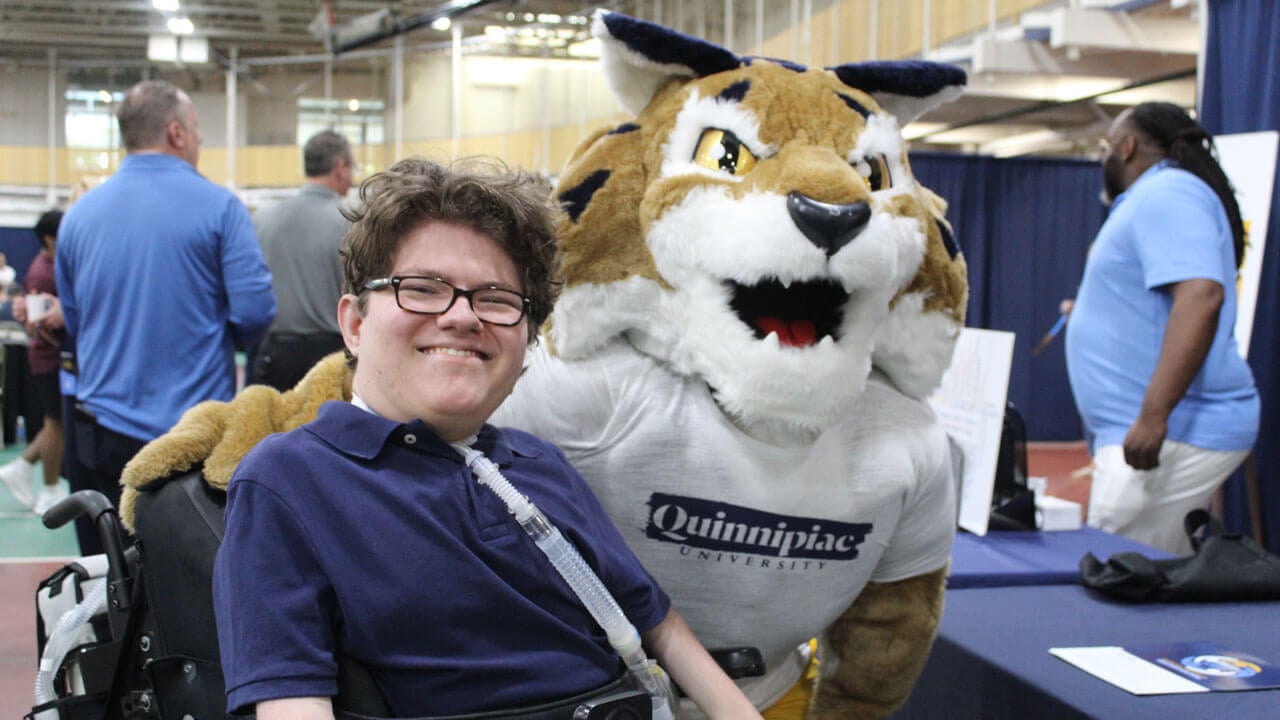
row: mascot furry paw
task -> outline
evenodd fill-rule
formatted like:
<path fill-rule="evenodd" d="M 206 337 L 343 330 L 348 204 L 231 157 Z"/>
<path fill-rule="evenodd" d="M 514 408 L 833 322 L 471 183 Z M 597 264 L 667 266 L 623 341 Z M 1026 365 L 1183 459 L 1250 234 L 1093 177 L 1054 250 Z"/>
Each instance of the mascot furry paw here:
<path fill-rule="evenodd" d="M 881 718 L 904 700 L 928 653 L 939 620 L 955 515 L 947 439 L 923 398 L 938 384 L 963 321 L 967 289 L 964 265 L 943 217 L 944 204 L 911 176 L 900 125 L 963 89 L 963 71 L 930 63 L 866 63 L 822 69 L 733 54 L 714 45 L 618 14 L 599 12 L 593 22 L 610 88 L 635 120 L 585 138 L 570 160 L 555 191 L 566 212 L 561 230 L 565 286 L 543 352 L 532 352 L 528 370 L 494 422 L 525 428 L 559 444 L 595 490 L 628 541 L 708 648 L 753 647 L 762 651 L 767 671 L 740 682 L 759 708 L 790 706 L 808 664 L 808 639 L 819 637 L 819 681 L 806 710 L 809 718 Z"/>

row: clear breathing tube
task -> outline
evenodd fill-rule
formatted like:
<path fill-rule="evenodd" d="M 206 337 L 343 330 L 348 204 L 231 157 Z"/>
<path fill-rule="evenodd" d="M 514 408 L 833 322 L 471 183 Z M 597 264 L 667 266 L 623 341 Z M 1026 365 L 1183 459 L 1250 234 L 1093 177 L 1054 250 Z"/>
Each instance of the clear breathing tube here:
<path fill-rule="evenodd" d="M 40 706 L 56 698 L 54 679 L 66 656 L 76 646 L 84 641 L 77 631 L 107 606 L 106 579 L 96 582 L 81 602 L 63 613 L 48 636 L 47 642 L 39 663 L 34 686 L 35 704 Z M 49 720 L 59 717 L 57 709 L 48 709 L 36 715 L 37 720 Z"/>
<path fill-rule="evenodd" d="M 591 615 L 606 633 L 609 643 L 623 660 L 631 678 L 654 699 L 654 720 L 672 719 L 675 705 L 670 683 L 661 668 L 647 657 L 642 647 L 639 633 L 626 617 L 614 598 L 575 548 L 531 501 L 517 490 L 501 473 L 496 464 L 466 443 L 453 443 L 452 447 L 461 454 L 480 484 L 487 486 L 502 499 L 516 520 L 548 558 L 557 571 L 579 597 Z"/>

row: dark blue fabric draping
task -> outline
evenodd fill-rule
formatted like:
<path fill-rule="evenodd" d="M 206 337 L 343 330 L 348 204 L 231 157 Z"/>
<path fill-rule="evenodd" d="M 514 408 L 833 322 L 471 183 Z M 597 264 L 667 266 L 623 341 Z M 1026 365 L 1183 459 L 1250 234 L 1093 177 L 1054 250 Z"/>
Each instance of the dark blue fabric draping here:
<path fill-rule="evenodd" d="M 1280 129 L 1280 5 L 1274 0 L 1210 0 L 1206 44 L 1200 120 L 1212 134 L 1226 134 Z M 1262 492 L 1263 524 L 1270 550 L 1280 552 L 1280 446 L 1275 442 L 1280 436 L 1280 326 L 1275 319 L 1280 315 L 1280 172 L 1271 201 L 1270 219 L 1248 357 L 1263 401 L 1259 437 L 1254 452 Z M 1226 494 L 1226 525 L 1240 531 L 1251 530 L 1243 483 L 1238 476 L 1228 483 Z"/>
<path fill-rule="evenodd" d="M 22 282 L 26 272 L 32 260 L 39 251 L 40 246 L 35 234 L 31 228 L 0 227 L 0 252 L 5 253 L 7 263 L 16 270 L 16 282 Z"/>
<path fill-rule="evenodd" d="M 949 201 L 948 216 L 968 264 L 970 288 L 967 326 L 1016 332 L 1008 396 L 1025 420 L 1029 440 L 1078 441 L 1084 436 L 1067 380 L 1062 333 L 1038 356 L 1031 355 L 1036 344 L 1058 319 L 1060 300 L 1074 297 L 1089 245 L 1105 217 L 1105 207 L 1100 203 L 1101 171 L 1097 162 L 1074 159 L 1038 158 L 999 158 L 938 153 L 911 153 L 910 160 L 915 178 Z"/>

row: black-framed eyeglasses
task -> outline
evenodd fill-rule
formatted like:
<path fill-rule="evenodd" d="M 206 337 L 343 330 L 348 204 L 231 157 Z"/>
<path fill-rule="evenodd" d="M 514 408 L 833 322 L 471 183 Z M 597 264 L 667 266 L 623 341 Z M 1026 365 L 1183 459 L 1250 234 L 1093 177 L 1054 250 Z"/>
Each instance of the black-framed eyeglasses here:
<path fill-rule="evenodd" d="M 513 326 L 519 324 L 527 311 L 531 301 L 515 291 L 496 287 L 486 287 L 467 290 L 459 288 L 442 279 L 428 276 L 411 276 L 405 275 L 371 280 L 364 285 L 363 290 L 374 291 L 389 287 L 393 288 L 397 304 L 401 309 L 415 314 L 432 315 L 443 314 L 450 309 L 459 297 L 466 298 L 476 316 L 486 323 L 498 326 Z"/>

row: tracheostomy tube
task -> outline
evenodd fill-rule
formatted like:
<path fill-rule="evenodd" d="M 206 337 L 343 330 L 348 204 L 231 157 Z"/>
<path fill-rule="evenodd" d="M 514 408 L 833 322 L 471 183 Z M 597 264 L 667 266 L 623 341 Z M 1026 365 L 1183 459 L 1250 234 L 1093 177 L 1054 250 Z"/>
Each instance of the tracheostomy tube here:
<path fill-rule="evenodd" d="M 610 644 L 623 660 L 634 683 L 654 699 L 654 720 L 668 720 L 674 717 L 674 695 L 665 672 L 644 653 L 639 634 L 610 593 L 573 545 L 526 496 L 519 492 L 501 473 L 496 464 L 468 443 L 452 443 L 453 448 L 462 455 L 479 482 L 488 487 L 502 499 L 516 520 L 548 558 L 553 566 L 579 597 L 588 611 L 605 632 Z"/>

